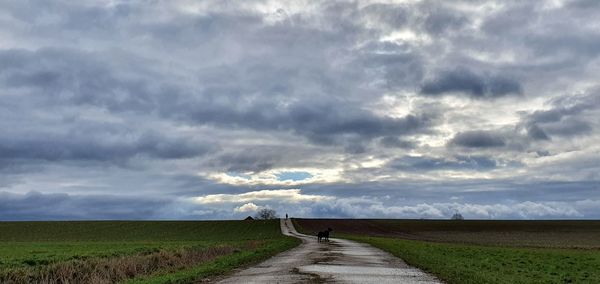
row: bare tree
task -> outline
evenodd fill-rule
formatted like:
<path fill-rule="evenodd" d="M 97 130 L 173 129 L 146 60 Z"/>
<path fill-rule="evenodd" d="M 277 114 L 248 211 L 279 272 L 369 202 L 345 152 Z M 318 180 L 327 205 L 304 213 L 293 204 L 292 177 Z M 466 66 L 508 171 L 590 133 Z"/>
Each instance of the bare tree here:
<path fill-rule="evenodd" d="M 256 219 L 268 220 L 269 219 L 275 219 L 277 218 L 277 214 L 275 210 L 267 208 L 262 208 L 256 213 L 255 218 Z"/>
<path fill-rule="evenodd" d="M 464 220 L 464 217 L 457 211 L 451 218 L 451 220 Z"/>

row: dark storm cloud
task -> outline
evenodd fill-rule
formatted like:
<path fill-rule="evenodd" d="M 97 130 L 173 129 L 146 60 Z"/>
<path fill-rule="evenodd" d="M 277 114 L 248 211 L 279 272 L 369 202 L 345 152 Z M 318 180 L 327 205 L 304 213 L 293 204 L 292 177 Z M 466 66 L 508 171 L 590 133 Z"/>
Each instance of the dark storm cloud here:
<path fill-rule="evenodd" d="M 9 94 L 24 90 L 29 96 L 31 101 L 40 101 L 49 106 L 60 104 L 89 105 L 101 107 L 114 111 L 151 111 L 163 99 L 161 91 L 153 90 L 153 87 L 165 87 L 153 84 L 152 78 L 140 79 L 128 79 L 120 77 L 118 72 L 110 69 L 119 67 L 106 62 L 101 53 L 90 53 L 67 49 L 61 50 L 51 48 L 34 51 L 20 50 L 0 50 L 0 86 L 5 87 L 5 93 Z M 18 97 L 14 99 L 24 99 Z"/>
<path fill-rule="evenodd" d="M 490 131 L 469 131 L 465 132 L 458 133 L 450 140 L 449 145 L 454 145 L 471 148 L 482 148 L 497 147 L 501 147 L 505 145 L 505 138 L 501 135 L 497 133 Z"/>
<path fill-rule="evenodd" d="M 432 114 L 424 114 L 410 115 L 400 118 L 381 117 L 367 111 L 362 110 L 342 101 L 329 101 L 317 102 L 301 101 L 285 107 L 279 107 L 273 103 L 267 102 L 255 102 L 249 105 L 239 106 L 235 105 L 212 103 L 208 101 L 195 105 L 181 106 L 180 110 L 188 108 L 190 117 L 187 117 L 197 123 L 204 123 L 217 125 L 223 127 L 241 127 L 259 130 L 270 130 L 289 131 L 301 135 L 318 144 L 330 144 L 335 143 L 345 136 L 358 137 L 365 139 L 370 139 L 387 135 L 404 135 L 426 130 L 435 122 L 436 116 Z"/>
<path fill-rule="evenodd" d="M 537 14 L 539 11 L 538 3 L 530 2 L 521 2 L 513 5 L 508 5 L 503 8 L 484 20 L 482 27 L 482 31 L 492 36 L 504 35 L 518 33 L 528 33 L 527 28 L 531 26 L 536 20 L 530 16 L 533 14 Z"/>
<path fill-rule="evenodd" d="M 565 137 L 571 137 L 590 133 L 592 130 L 592 128 L 588 122 L 575 119 L 566 118 L 558 122 L 539 124 L 532 123 L 527 126 L 527 132 L 530 137 L 536 140 L 550 140 L 550 137 L 560 136 Z"/>
<path fill-rule="evenodd" d="M 425 130 L 433 124 L 436 114 L 413 114 L 400 118 L 381 117 L 336 98 L 335 94 L 345 91 L 323 81 L 321 85 L 334 94 L 331 98 L 309 97 L 281 107 L 288 98 L 282 97 L 282 92 L 294 92 L 282 84 L 274 84 L 270 78 L 263 77 L 255 78 L 258 82 L 266 82 L 266 85 L 252 83 L 251 89 L 245 87 L 244 78 L 237 81 L 228 79 L 217 85 L 208 85 L 198 93 L 181 89 L 168 82 L 168 78 L 155 78 L 151 71 L 146 79 L 132 79 L 109 71 L 112 66 L 102 63 L 100 59 L 105 54 L 87 54 L 74 51 L 61 51 L 49 49 L 32 52 L 20 50 L 8 50 L 0 53 L 0 62 L 5 63 L 0 70 L 0 82 L 11 90 L 25 87 L 32 90 L 28 91 L 34 99 L 52 105 L 60 102 L 101 107 L 116 113 L 124 112 L 157 113 L 166 118 L 194 124 L 206 124 L 230 128 L 247 128 L 263 131 L 267 130 L 290 131 L 319 144 L 331 144 L 348 135 L 366 140 L 387 135 L 404 135 Z M 266 65 L 255 67 L 262 70 L 260 74 L 275 74 L 279 69 Z M 283 72 L 284 80 L 293 75 Z"/>
<path fill-rule="evenodd" d="M 592 127 L 587 114 L 592 111 L 597 111 L 600 107 L 600 99 L 598 99 L 597 90 L 593 90 L 590 94 L 581 95 L 565 98 L 560 98 L 552 101 L 552 108 L 545 110 L 539 110 L 525 116 L 521 123 L 525 128 L 529 136 L 536 140 L 548 140 L 552 137 L 556 136 L 563 137 L 569 137 L 586 134 L 592 132 Z"/>
<path fill-rule="evenodd" d="M 536 124 L 529 124 L 526 129 L 528 136 L 534 139 L 535 140 L 549 140 L 550 138 L 546 132 Z"/>
<path fill-rule="evenodd" d="M 270 132 L 277 131 L 289 132 L 306 138 L 313 143 L 321 145 L 342 146 L 345 152 L 356 154 L 367 152 L 365 142 L 374 138 L 391 135 L 404 136 L 425 131 L 435 123 L 438 114 L 433 113 L 411 114 L 398 118 L 378 116 L 351 103 L 336 98 L 335 94 L 346 91 L 326 81 L 319 84 L 335 96 L 324 98 L 317 93 L 281 106 L 289 99 L 281 93 L 294 92 L 285 81 L 295 74 L 270 65 L 255 66 L 249 74 L 263 74 L 254 78 L 242 77 L 242 72 L 230 68 L 211 70 L 225 77 L 207 78 L 202 74 L 201 80 L 209 84 L 198 90 L 185 90 L 169 82 L 170 76 L 159 77 L 150 69 L 144 70 L 145 76 L 131 76 L 126 73 L 137 73 L 136 65 L 113 63 L 109 54 L 81 52 L 74 50 L 41 49 L 37 51 L 17 50 L 0 51 L 0 85 L 4 86 L 7 94 L 13 96 L 13 102 L 29 109 L 34 103 L 58 111 L 67 106 L 96 107 L 107 110 L 114 115 L 139 115 L 158 114 L 160 118 L 195 126 L 208 125 L 224 129 L 247 129 Z M 96 129 L 76 120 L 68 122 L 70 132 L 35 131 L 25 134 L 15 132 L 14 137 L 6 136 L 0 143 L 3 160 L 14 164 L 16 160 L 75 161 L 99 161 L 121 164 L 134 157 L 143 156 L 159 160 L 198 157 L 216 147 L 208 147 L 202 143 L 186 141 L 186 137 L 169 138 L 157 132 L 145 133 L 131 129 L 114 135 L 104 129 Z M 282 164 L 282 157 L 290 157 L 289 152 L 270 155 L 268 151 L 250 153 L 218 155 L 209 160 L 208 167 L 236 172 L 249 171 L 260 172 Z M 271 77 L 284 75 L 282 82 L 272 82 Z M 235 74 L 233 79 L 226 79 L 227 74 Z M 22 114 L 12 112 L 15 118 Z M 118 67 L 118 72 L 109 71 Z"/>
<path fill-rule="evenodd" d="M 231 153 L 227 153 L 219 156 L 208 163 L 217 169 L 221 169 L 228 172 L 259 172 L 273 168 L 275 165 L 280 163 L 283 156 L 273 152 L 267 147 L 258 147 L 260 148 L 247 149 L 243 152 Z"/>
<path fill-rule="evenodd" d="M 469 18 L 454 9 L 445 6 L 441 3 L 437 3 L 433 4 L 429 3 L 425 3 L 422 5 L 425 13 L 421 22 L 422 27 L 427 33 L 438 36 L 450 31 L 455 31 L 459 30 L 470 22 Z"/>
<path fill-rule="evenodd" d="M 162 1 L 151 4 L 139 1 L 31 1 L 0 1 L 0 158 L 0 188 L 12 193 L 0 193 L 0 215 L 10 219 L 181 218 L 240 218 L 228 208 L 202 208 L 179 201 L 204 194 L 240 194 L 257 187 L 213 179 L 220 174 L 242 174 L 296 168 L 314 172 L 336 172 L 326 182 L 302 185 L 305 194 L 334 196 L 334 202 L 311 204 L 259 203 L 316 217 L 444 217 L 461 208 L 474 218 L 529 218 L 598 216 L 596 205 L 599 165 L 595 154 L 598 134 L 599 98 L 596 90 L 600 45 L 597 4 L 586 0 L 559 3 L 538 1 L 493 1 L 380 3 L 333 1 L 289 5 L 280 1 L 238 3 L 207 0 L 200 2 Z M 267 183 L 261 188 L 276 190 L 282 186 Z M 363 166 L 389 161 L 390 157 L 400 157 L 382 166 Z M 573 183 L 539 182 L 546 179 Z M 476 150 L 477 156 L 463 155 Z M 140 198 L 121 197 L 126 193 Z"/>
<path fill-rule="evenodd" d="M 172 201 L 156 198 L 128 197 L 104 195 L 72 195 L 61 193 L 55 193 L 47 194 L 33 191 L 25 194 L 17 194 L 5 192 L 0 192 L 0 220 L 85 220 L 94 219 L 98 220 L 109 219 L 153 219 L 160 218 L 160 209 L 168 205 Z"/>
<path fill-rule="evenodd" d="M 416 147 L 416 145 L 414 142 L 402 140 L 397 137 L 391 136 L 386 136 L 381 139 L 380 142 L 384 147 L 395 148 L 404 148 L 408 149 Z"/>
<path fill-rule="evenodd" d="M 310 105 L 301 105 L 295 106 L 290 109 L 290 115 L 292 120 L 287 123 L 295 127 L 290 127 L 301 133 L 306 133 L 306 135 L 316 141 L 326 141 L 330 136 L 334 135 L 355 134 L 364 137 L 378 137 L 391 134 L 402 135 L 419 131 L 426 128 L 432 124 L 435 118 L 429 114 L 413 115 L 408 115 L 402 118 L 395 118 L 379 117 L 363 111 L 349 107 L 339 109 L 339 105 L 329 104 L 320 106 Z"/>
<path fill-rule="evenodd" d="M 509 95 L 517 95 L 522 93 L 522 89 L 519 82 L 508 78 L 497 76 L 490 76 L 477 74 L 465 68 L 459 68 L 454 70 L 442 72 L 438 74 L 431 80 L 425 82 L 421 88 L 421 93 L 428 95 L 439 95 L 451 93 L 465 94 L 475 98 L 494 98 Z"/>
<path fill-rule="evenodd" d="M 490 170 L 497 167 L 497 162 L 494 160 L 486 157 L 478 156 L 456 156 L 452 158 L 441 158 L 421 156 L 404 156 L 404 157 L 396 159 L 390 162 L 389 166 L 396 169 L 410 171 L 423 171 L 446 170 Z"/>
<path fill-rule="evenodd" d="M 319 146 L 306 148 L 302 148 L 295 145 L 279 145 L 271 144 L 273 140 L 267 140 L 266 144 L 254 145 L 247 145 L 241 144 L 236 147 L 232 147 L 222 150 L 208 158 L 205 164 L 206 167 L 220 172 L 227 172 L 238 173 L 253 172 L 258 173 L 267 170 L 279 168 L 308 167 L 327 167 L 329 162 L 328 155 L 332 148 Z M 352 143 L 348 144 L 335 145 L 348 152 L 353 149 L 347 149 L 347 147 L 352 147 Z M 322 157 L 316 161 L 315 157 Z M 356 144 L 361 145 L 357 141 Z"/>
<path fill-rule="evenodd" d="M 486 18 L 482 24 L 481 30 L 489 41 L 502 46 L 509 44 L 513 49 L 531 53 L 532 58 L 549 58 L 553 59 L 542 63 L 536 60 L 524 61 L 519 65 L 532 67 L 537 66 L 536 70 L 563 77 L 580 76 L 581 66 L 589 65 L 588 60 L 600 54 L 600 35 L 594 27 L 594 16 L 597 11 L 593 8 L 581 8 L 587 5 L 585 1 L 568 1 L 561 7 L 548 8 L 547 3 L 519 1 L 505 6 Z M 517 41 L 522 42 L 525 46 L 512 45 Z M 564 72 L 556 72 L 560 69 Z M 539 76 L 530 76 L 534 78 Z"/>
<path fill-rule="evenodd" d="M 0 139 L 0 160 L 25 160 L 30 159 L 34 160 L 57 161 L 71 160 L 82 161 L 98 161 L 123 162 L 138 155 L 162 159 L 169 159 L 192 158 L 206 153 L 211 147 L 200 144 L 193 144 L 188 140 L 180 139 L 170 139 L 156 133 L 151 132 L 135 135 L 128 133 L 111 137 L 103 133 L 73 133 L 59 134 L 38 132 L 15 137 L 5 136 Z"/>
<path fill-rule="evenodd" d="M 597 96 L 599 95 L 595 92 L 588 95 L 577 96 L 566 98 L 560 98 L 552 101 L 552 109 L 536 111 L 530 115 L 529 114 L 528 120 L 534 123 L 546 123 L 557 122 L 566 117 L 576 115 L 588 110 L 595 109 L 600 107 L 600 100 Z"/>
<path fill-rule="evenodd" d="M 563 119 L 560 124 L 551 124 L 544 127 L 546 133 L 548 133 L 552 135 L 570 137 L 583 134 L 590 133 L 592 129 L 588 122 L 575 119 Z"/>

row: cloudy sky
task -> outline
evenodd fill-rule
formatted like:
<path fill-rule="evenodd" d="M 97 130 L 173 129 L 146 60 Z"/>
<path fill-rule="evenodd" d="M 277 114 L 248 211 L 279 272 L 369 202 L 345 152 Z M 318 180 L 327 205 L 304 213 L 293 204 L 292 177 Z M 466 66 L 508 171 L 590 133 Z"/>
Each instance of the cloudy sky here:
<path fill-rule="evenodd" d="M 600 218 L 600 1 L 539 1 L 211 1 L 26 0 L 0 2 L 0 220 L 77 219 L 240 219 L 265 206 L 297 217 L 449 218 L 456 210 L 468 218 L 501 219 Z"/>

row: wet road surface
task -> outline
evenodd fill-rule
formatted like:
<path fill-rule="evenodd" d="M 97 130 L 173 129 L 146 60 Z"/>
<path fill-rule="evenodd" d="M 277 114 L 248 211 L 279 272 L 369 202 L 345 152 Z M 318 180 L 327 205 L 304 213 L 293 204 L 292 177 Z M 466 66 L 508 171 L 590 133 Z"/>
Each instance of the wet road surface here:
<path fill-rule="evenodd" d="M 295 248 L 279 254 L 259 264 L 239 271 L 217 283 L 376 283 L 380 284 L 387 283 L 441 283 L 440 281 L 418 269 L 406 265 L 402 260 L 369 245 L 347 240 L 331 238 L 329 242 L 318 243 L 315 237 L 298 233 L 290 220 L 281 219 L 281 229 L 284 234 L 302 239 L 303 243 Z"/>

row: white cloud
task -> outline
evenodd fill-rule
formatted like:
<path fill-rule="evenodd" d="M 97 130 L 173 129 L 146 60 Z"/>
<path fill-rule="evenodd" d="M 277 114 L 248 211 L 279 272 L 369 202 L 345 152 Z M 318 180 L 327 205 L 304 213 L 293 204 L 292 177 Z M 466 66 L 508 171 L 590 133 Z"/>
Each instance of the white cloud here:
<path fill-rule="evenodd" d="M 448 203 L 422 203 L 414 205 L 408 205 L 398 206 L 385 204 L 377 199 L 372 199 L 364 198 L 359 200 L 353 199 L 337 199 L 333 204 L 321 204 L 319 205 L 329 207 L 329 210 L 339 213 L 344 216 L 356 218 L 373 218 L 377 217 L 396 218 L 422 218 L 447 219 L 457 211 L 467 218 L 478 219 L 527 219 L 550 218 L 580 218 L 585 216 L 577 210 L 577 204 L 564 202 L 534 202 L 530 201 L 487 204 L 461 203 L 456 202 Z"/>
<path fill-rule="evenodd" d="M 240 203 L 254 201 L 271 201 L 295 203 L 302 202 L 314 202 L 334 199 L 330 196 L 302 194 L 300 189 L 281 189 L 279 190 L 265 190 L 255 191 L 238 194 L 212 194 L 193 198 L 193 201 L 199 204 L 231 203 Z"/>
<path fill-rule="evenodd" d="M 373 196 L 350 197 L 336 198 L 329 196 L 302 195 L 298 190 L 281 190 L 277 192 L 266 190 L 234 195 L 212 195 L 196 198 L 194 203 L 216 208 L 227 206 L 238 205 L 232 208 L 234 213 L 253 212 L 263 207 L 271 208 L 281 212 L 289 213 L 293 216 L 310 217 L 365 218 L 405 218 L 448 219 L 456 212 L 460 212 L 466 219 L 542 219 L 565 218 L 569 219 L 585 217 L 585 213 L 591 211 L 593 206 L 600 201 L 594 200 L 585 200 L 573 202 L 542 202 L 526 201 L 522 202 L 506 201 L 495 203 L 437 202 L 412 204 L 408 203 L 397 205 L 390 199 Z M 264 205 L 259 206 L 249 201 L 259 201 Z"/>
<path fill-rule="evenodd" d="M 249 202 L 235 208 L 234 207 L 234 212 L 240 213 L 249 212 L 254 212 L 258 211 L 261 207 L 251 202 Z"/>
<path fill-rule="evenodd" d="M 330 183 L 339 182 L 341 178 L 342 169 L 338 169 L 296 168 L 279 168 L 258 172 L 254 172 L 245 173 L 242 175 L 233 175 L 229 173 L 214 173 L 200 174 L 219 183 L 235 185 L 262 185 L 285 186 L 295 186 L 304 184 L 321 183 Z M 278 178 L 278 175 L 286 172 L 305 172 L 311 175 L 310 177 L 300 180 L 282 180 Z"/>

